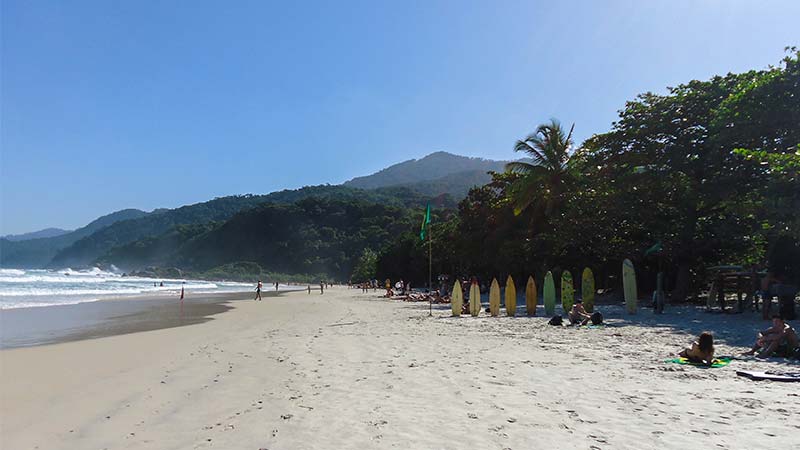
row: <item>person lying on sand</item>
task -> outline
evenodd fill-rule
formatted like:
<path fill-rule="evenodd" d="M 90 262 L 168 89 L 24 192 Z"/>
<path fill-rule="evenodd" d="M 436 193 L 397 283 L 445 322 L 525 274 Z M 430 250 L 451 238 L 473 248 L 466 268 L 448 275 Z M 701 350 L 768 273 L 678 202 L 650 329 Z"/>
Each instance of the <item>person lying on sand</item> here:
<path fill-rule="evenodd" d="M 573 306 L 568 315 L 571 324 L 576 325 L 586 325 L 591 319 L 591 315 L 586 312 L 582 304 L 582 300 L 576 300 Z"/>
<path fill-rule="evenodd" d="M 779 356 L 792 356 L 796 348 L 800 345 L 796 331 L 788 324 L 784 320 L 780 315 L 774 315 L 772 319 L 773 326 L 759 333 L 756 342 L 750 351 L 743 353 L 745 355 L 752 355 L 759 351 L 757 356 L 761 358 L 766 358 L 774 355 Z"/>
<path fill-rule="evenodd" d="M 714 349 L 712 333 L 706 331 L 700 334 L 698 340 L 692 343 L 692 346 L 681 351 L 678 355 L 685 358 L 694 363 L 710 365 L 713 363 Z"/>

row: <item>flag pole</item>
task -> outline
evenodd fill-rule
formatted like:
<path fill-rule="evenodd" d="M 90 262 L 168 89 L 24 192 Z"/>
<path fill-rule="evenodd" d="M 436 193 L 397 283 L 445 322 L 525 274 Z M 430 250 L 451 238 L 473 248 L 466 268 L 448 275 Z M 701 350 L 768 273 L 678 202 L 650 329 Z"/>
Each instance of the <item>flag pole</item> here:
<path fill-rule="evenodd" d="M 430 231 L 430 222 L 428 225 L 428 231 L 429 253 L 429 316 L 432 316 L 432 258 L 432 243 L 431 239 L 432 239 Z"/>

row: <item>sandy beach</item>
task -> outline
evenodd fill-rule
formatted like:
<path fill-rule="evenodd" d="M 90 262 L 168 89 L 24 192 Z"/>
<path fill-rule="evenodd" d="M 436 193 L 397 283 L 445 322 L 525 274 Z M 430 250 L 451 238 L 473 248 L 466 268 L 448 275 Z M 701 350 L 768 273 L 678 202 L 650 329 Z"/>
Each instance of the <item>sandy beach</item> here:
<path fill-rule="evenodd" d="M 466 448 L 524 449 L 531 448 L 706 448 L 767 449 L 800 447 L 800 383 L 754 382 L 736 375 L 736 370 L 800 369 L 786 360 L 734 361 L 727 368 L 707 369 L 663 363 L 705 329 L 714 330 L 718 355 L 740 353 L 752 340 L 757 329 L 768 326 L 753 313 L 735 315 L 707 314 L 693 307 L 669 308 L 663 317 L 644 309 L 636 316 L 625 316 L 619 306 L 600 306 L 610 326 L 600 329 L 551 328 L 544 317 L 451 318 L 448 305 L 435 305 L 432 318 L 426 304 L 381 299 L 379 294 L 334 287 L 324 293 L 292 292 L 260 302 L 230 301 L 228 310 L 192 325 L 0 351 L 0 411 L 2 418 L 0 445 L 3 449 L 163 449 L 218 448 L 226 449 L 387 448 L 453 449 Z"/>

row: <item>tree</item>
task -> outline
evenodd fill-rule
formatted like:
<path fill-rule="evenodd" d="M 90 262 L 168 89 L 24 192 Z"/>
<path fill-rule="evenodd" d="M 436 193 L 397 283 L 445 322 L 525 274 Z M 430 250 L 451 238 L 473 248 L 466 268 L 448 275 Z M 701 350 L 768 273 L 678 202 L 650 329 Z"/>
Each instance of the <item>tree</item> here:
<path fill-rule="evenodd" d="M 519 215 L 525 210 L 532 206 L 534 221 L 541 220 L 556 211 L 562 202 L 562 197 L 566 190 L 566 185 L 571 175 L 569 170 L 570 152 L 573 144 L 572 139 L 574 123 L 567 134 L 557 120 L 551 119 L 551 123 L 538 126 L 535 132 L 529 135 L 523 140 L 518 140 L 514 147 L 514 151 L 526 153 L 532 162 L 517 161 L 507 164 L 506 170 L 522 175 L 514 183 L 511 190 L 511 195 L 515 215 Z"/>
<path fill-rule="evenodd" d="M 799 139 L 800 129 L 797 125 L 800 96 L 796 58 L 787 58 L 785 67 L 716 77 L 706 81 L 693 81 L 670 89 L 667 95 L 647 93 L 628 103 L 610 132 L 593 137 L 585 145 L 592 153 L 597 172 L 616 181 L 613 202 L 638 205 L 636 209 L 618 217 L 621 222 L 635 223 L 635 227 L 664 242 L 666 260 L 677 266 L 673 299 L 685 299 L 692 287 L 692 274 L 700 272 L 703 266 L 724 262 L 743 262 L 755 255 L 763 255 L 762 222 L 760 218 L 768 177 L 765 167 L 735 151 L 738 147 L 774 152 L 791 152 Z"/>
<path fill-rule="evenodd" d="M 378 255 L 376 252 L 369 248 L 365 248 L 363 251 L 356 264 L 352 275 L 351 280 L 358 283 L 374 279 L 377 271 Z"/>

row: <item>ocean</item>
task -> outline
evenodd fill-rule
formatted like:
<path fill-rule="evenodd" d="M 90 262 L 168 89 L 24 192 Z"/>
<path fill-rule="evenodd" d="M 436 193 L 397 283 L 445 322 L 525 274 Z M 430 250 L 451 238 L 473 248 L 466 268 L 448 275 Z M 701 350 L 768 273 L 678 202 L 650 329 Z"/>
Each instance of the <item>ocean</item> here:
<path fill-rule="evenodd" d="M 255 284 L 228 282 L 216 282 L 197 280 L 169 279 L 157 279 L 127 276 L 94 268 L 89 270 L 75 270 L 67 268 L 60 270 L 34 270 L 0 269 L 0 309 L 8 309 L 72 304 L 96 301 L 116 297 L 146 294 L 150 295 L 179 296 L 182 286 L 188 295 L 192 293 L 208 293 L 254 291 Z"/>

